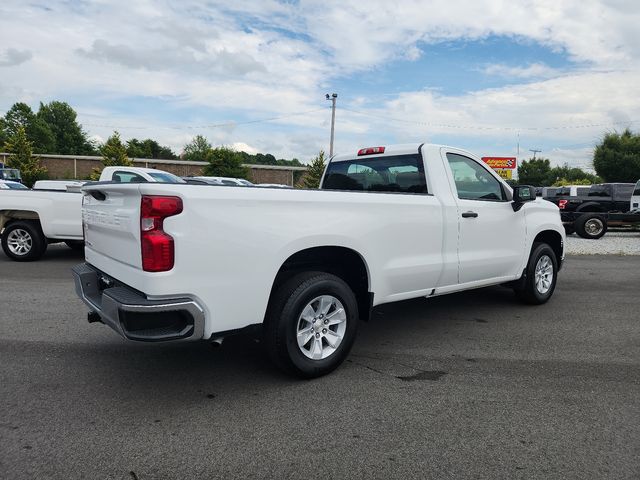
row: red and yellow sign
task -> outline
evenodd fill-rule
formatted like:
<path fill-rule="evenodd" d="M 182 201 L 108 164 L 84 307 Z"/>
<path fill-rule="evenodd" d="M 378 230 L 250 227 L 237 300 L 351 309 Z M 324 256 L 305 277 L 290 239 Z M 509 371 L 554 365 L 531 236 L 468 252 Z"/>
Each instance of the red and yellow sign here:
<path fill-rule="evenodd" d="M 515 169 L 517 165 L 517 159 L 514 157 L 482 157 L 482 160 L 489 166 L 494 169 Z"/>
<path fill-rule="evenodd" d="M 495 172 L 499 175 L 504 179 L 507 180 L 511 180 L 512 178 L 512 170 L 510 169 L 495 169 Z"/>

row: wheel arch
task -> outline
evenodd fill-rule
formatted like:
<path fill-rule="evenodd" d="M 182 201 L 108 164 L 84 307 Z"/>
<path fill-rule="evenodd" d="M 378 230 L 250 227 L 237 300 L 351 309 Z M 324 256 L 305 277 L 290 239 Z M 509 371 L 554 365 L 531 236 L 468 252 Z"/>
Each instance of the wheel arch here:
<path fill-rule="evenodd" d="M 605 212 L 605 209 L 599 203 L 595 202 L 587 202 L 585 203 L 580 205 L 576 208 L 576 212 L 591 213 L 591 212 L 596 213 L 601 213 Z"/>
<path fill-rule="evenodd" d="M 564 248 L 564 239 L 562 235 L 555 230 L 543 230 L 536 235 L 533 241 L 533 244 L 538 243 L 545 243 L 549 245 L 555 253 L 558 264 L 558 270 L 560 270 L 562 264 L 562 260 Z"/>
<path fill-rule="evenodd" d="M 270 299 L 280 286 L 295 274 L 305 271 L 320 271 L 336 275 L 348 284 L 356 296 L 360 319 L 368 320 L 373 301 L 373 293 L 369 291 L 371 283 L 368 265 L 360 253 L 350 248 L 341 246 L 317 246 L 304 249 L 290 255 L 279 268 L 271 288 Z"/>
<path fill-rule="evenodd" d="M 5 209 L 0 211 L 0 232 L 7 226 L 14 221 L 19 220 L 29 220 L 38 222 L 38 226 L 42 229 L 42 226 L 40 220 L 40 216 L 38 212 L 33 210 L 25 210 Z"/>

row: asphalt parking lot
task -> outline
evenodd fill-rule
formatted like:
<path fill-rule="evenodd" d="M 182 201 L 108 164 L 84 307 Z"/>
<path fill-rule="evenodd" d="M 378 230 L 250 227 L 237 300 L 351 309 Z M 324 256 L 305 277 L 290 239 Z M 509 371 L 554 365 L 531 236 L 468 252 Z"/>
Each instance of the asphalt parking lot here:
<path fill-rule="evenodd" d="M 349 361 L 334 374 L 311 382 L 288 379 L 266 361 L 259 344 L 250 338 L 231 338 L 216 350 L 206 344 L 163 346 L 126 343 L 104 326 L 85 322 L 86 309 L 75 295 L 69 269 L 83 257 L 62 246 L 52 246 L 41 262 L 15 264 L 0 253 L 0 478 L 17 479 L 312 478 L 488 478 L 530 478 L 623 479 L 640 478 L 640 303 L 638 292 L 640 256 L 569 256 L 553 299 L 546 305 L 531 308 L 517 303 L 509 290 L 497 287 L 432 299 L 403 302 L 378 308 L 372 321 L 363 325 Z"/>

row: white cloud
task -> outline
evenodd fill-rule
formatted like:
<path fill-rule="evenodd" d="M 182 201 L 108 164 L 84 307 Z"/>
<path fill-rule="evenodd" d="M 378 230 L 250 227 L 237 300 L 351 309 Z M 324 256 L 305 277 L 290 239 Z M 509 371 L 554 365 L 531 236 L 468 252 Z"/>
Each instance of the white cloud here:
<path fill-rule="evenodd" d="M 234 150 L 238 151 L 242 151 L 250 154 L 254 154 L 259 153 L 258 149 L 247 144 L 243 142 L 236 142 L 231 145 L 231 146 Z"/>
<path fill-rule="evenodd" d="M 525 143 L 594 143 L 604 127 L 574 128 L 584 124 L 613 125 L 640 119 L 640 103 L 633 94 L 640 79 L 640 10 L 630 2 L 586 0 L 532 0 L 528 2 L 440 0 L 385 1 L 327 0 L 228 2 L 163 2 L 114 0 L 89 3 L 47 2 L 45 9 L 15 0 L 5 0 L 0 7 L 0 66 L 0 108 L 7 108 L 18 99 L 34 104 L 39 100 L 72 99 L 89 133 L 106 138 L 114 128 L 93 125 L 117 125 L 125 137 L 153 137 L 177 150 L 195 133 L 202 133 L 218 144 L 246 144 L 260 151 L 306 159 L 328 146 L 329 110 L 291 117 L 270 124 L 240 125 L 222 128 L 168 129 L 168 125 L 227 123 L 242 115 L 249 120 L 281 116 L 328 106 L 322 95 L 337 81 L 384 67 L 392 60 L 415 61 L 437 41 L 484 39 L 493 35 L 542 44 L 567 55 L 580 64 L 580 69 L 558 71 L 540 62 L 521 65 L 503 62 L 486 67 L 484 73 L 515 78 L 513 84 L 502 88 L 477 90 L 461 95 L 446 95 L 433 91 L 402 92 L 385 102 L 371 103 L 362 93 L 352 99 L 341 95 L 338 102 L 337 150 L 382 138 L 390 141 L 451 139 L 460 143 L 509 145 L 518 128 Z M 113 102 L 152 98 L 181 113 L 195 107 L 211 114 L 195 113 L 167 121 L 133 102 L 127 114 L 109 107 Z M 364 112 L 368 117 L 347 111 L 344 107 Z M 571 158 L 571 154 L 558 150 L 558 157 Z"/>
<path fill-rule="evenodd" d="M 498 64 L 488 65 L 482 70 L 485 74 L 504 78 L 508 80 L 511 79 L 530 79 L 551 78 L 562 74 L 558 70 L 550 67 L 542 63 L 533 63 L 526 66 L 511 66 L 503 64 Z"/>

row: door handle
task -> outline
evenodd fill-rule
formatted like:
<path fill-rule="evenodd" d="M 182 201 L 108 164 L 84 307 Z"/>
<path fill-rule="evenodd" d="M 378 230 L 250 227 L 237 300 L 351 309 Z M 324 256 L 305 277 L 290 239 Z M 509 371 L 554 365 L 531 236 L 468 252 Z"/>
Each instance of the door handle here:
<path fill-rule="evenodd" d="M 465 218 L 476 218 L 478 217 L 478 213 L 472 211 L 469 211 L 462 213 L 462 217 Z"/>

